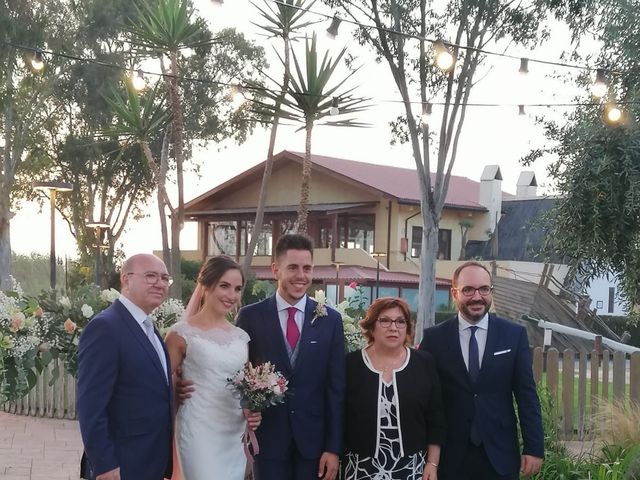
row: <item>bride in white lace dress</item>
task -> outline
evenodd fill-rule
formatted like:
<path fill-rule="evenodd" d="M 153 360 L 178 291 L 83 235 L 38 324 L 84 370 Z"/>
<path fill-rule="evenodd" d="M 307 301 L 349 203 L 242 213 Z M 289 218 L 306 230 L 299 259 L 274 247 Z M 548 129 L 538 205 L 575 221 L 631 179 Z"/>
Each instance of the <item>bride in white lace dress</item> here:
<path fill-rule="evenodd" d="M 244 280 L 239 265 L 229 257 L 219 256 L 211 259 L 204 265 L 198 276 L 198 284 L 190 301 L 183 319 L 171 328 L 166 340 L 173 372 L 181 368 L 183 377 L 193 382 L 195 390 L 177 411 L 175 437 L 179 460 L 179 465 L 174 465 L 173 480 L 244 480 L 246 461 L 241 439 L 248 421 L 251 428 L 256 429 L 260 421 L 260 413 L 243 412 L 238 400 L 227 386 L 227 379 L 241 369 L 248 359 L 248 334 L 227 322 L 227 314 L 239 302 Z"/>

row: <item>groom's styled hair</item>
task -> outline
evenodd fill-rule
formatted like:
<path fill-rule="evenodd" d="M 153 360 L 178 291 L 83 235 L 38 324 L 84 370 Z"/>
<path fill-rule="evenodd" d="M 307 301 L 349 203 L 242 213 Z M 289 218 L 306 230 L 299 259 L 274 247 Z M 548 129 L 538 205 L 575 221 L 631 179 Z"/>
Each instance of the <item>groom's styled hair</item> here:
<path fill-rule="evenodd" d="M 277 259 L 289 250 L 306 250 L 310 252 L 313 259 L 313 242 L 308 236 L 301 234 L 285 234 L 278 239 L 275 249 L 275 258 Z"/>

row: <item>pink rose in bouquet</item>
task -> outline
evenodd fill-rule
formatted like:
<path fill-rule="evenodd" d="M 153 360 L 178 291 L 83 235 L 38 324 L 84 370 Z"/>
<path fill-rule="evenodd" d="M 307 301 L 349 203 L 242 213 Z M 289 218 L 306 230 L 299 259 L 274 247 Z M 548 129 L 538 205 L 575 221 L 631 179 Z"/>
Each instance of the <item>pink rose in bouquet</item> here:
<path fill-rule="evenodd" d="M 264 410 L 270 406 L 275 405 L 284 401 L 284 396 L 287 389 L 287 380 L 281 373 L 276 371 L 274 365 L 269 362 L 254 367 L 250 362 L 247 362 L 242 370 L 238 371 L 233 377 L 227 379 L 228 384 L 235 394 L 240 400 L 241 406 L 255 412 Z"/>

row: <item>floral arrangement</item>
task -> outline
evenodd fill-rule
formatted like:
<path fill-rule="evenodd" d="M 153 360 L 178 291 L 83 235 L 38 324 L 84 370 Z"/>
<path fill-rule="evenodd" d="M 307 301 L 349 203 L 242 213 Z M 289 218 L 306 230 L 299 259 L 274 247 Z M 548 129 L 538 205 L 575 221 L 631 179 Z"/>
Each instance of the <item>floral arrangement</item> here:
<path fill-rule="evenodd" d="M 244 367 L 232 377 L 227 379 L 227 384 L 232 390 L 234 395 L 239 398 L 241 406 L 255 412 L 262 411 L 271 406 L 283 402 L 285 394 L 287 390 L 287 380 L 280 372 L 276 371 L 274 365 L 269 362 L 254 367 L 250 362 L 247 362 Z"/>
<path fill-rule="evenodd" d="M 84 286 L 67 296 L 61 296 L 53 292 L 44 292 L 37 298 L 26 298 L 18 284 L 13 281 L 9 291 L 0 292 L 0 403 L 20 398 L 30 391 L 37 382 L 37 374 L 52 361 L 59 359 L 64 362 L 66 372 L 74 376 L 77 371 L 77 348 L 80 334 L 91 320 L 120 296 L 119 292 L 113 289 L 101 290 L 95 286 Z M 183 315 L 184 308 L 180 300 L 168 299 L 153 312 L 159 331 L 164 332 Z M 60 372 L 57 367 L 52 370 L 52 383 L 56 380 Z"/>
<path fill-rule="evenodd" d="M 359 350 L 365 346 L 365 341 L 359 323 L 360 319 L 364 316 L 364 306 L 365 304 L 364 291 L 353 282 L 350 287 L 356 290 L 355 294 L 351 296 L 346 300 L 333 307 L 342 317 L 345 341 L 345 348 L 346 352 L 350 352 Z M 326 316 L 326 307 L 327 299 L 323 290 L 319 290 L 314 293 L 314 298 L 318 304 L 323 306 Z M 317 316 L 318 306 L 315 312 Z"/>

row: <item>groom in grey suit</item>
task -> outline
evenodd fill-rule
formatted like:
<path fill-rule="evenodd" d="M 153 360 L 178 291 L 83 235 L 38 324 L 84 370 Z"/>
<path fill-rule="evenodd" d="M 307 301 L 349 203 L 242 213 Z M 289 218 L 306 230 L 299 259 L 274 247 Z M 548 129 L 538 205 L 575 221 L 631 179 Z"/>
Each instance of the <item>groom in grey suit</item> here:
<path fill-rule="evenodd" d="M 284 403 L 267 409 L 262 416 L 262 423 L 256 432 L 260 449 L 256 459 L 254 472 L 257 480 L 310 480 L 314 479 L 335 480 L 338 470 L 339 457 L 343 449 L 343 417 L 345 382 L 345 360 L 343 327 L 340 315 L 333 309 L 321 307 L 305 293 L 311 285 L 313 268 L 313 246 L 308 236 L 289 234 L 281 237 L 276 246 L 272 271 L 278 282 L 277 294 L 260 302 L 244 307 L 239 313 L 237 325 L 250 335 L 249 357 L 254 366 L 269 361 L 288 378 L 289 391 Z"/>

